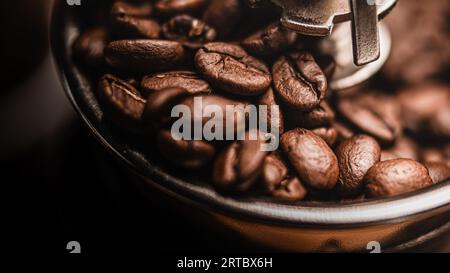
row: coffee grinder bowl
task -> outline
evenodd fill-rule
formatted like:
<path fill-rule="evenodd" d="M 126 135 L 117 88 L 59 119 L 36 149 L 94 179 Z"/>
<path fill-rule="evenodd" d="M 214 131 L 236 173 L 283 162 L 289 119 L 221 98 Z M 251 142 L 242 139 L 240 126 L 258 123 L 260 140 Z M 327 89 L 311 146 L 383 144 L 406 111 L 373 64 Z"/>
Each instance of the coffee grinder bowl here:
<path fill-rule="evenodd" d="M 51 39 L 53 52 L 65 92 L 87 128 L 104 147 L 122 164 L 129 170 L 130 178 L 143 193 L 156 192 L 163 197 L 169 204 L 186 209 L 195 217 L 209 226 L 235 233 L 273 250 L 309 252 L 319 252 L 323 251 L 344 252 L 368 251 L 369 246 L 380 244 L 382 252 L 393 252 L 419 249 L 424 243 L 442 236 L 450 230 L 450 180 L 422 190 L 392 198 L 344 203 L 334 203 L 302 202 L 295 205 L 276 204 L 264 198 L 248 197 L 229 197 L 216 192 L 206 181 L 206 176 L 191 174 L 175 169 L 162 161 L 156 151 L 143 147 L 134 146 L 133 142 L 117 134 L 103 119 L 103 113 L 94 94 L 96 83 L 92 84 L 88 76 L 74 63 L 71 45 L 80 32 L 83 23 L 80 19 L 79 8 L 69 6 L 63 1 L 56 1 L 53 11 Z"/>

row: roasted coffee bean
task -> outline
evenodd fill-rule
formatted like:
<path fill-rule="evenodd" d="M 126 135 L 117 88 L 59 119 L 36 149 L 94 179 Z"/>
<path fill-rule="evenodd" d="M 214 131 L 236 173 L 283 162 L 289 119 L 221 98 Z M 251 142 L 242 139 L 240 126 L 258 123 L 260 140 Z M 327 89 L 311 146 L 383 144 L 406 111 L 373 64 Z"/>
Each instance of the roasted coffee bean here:
<path fill-rule="evenodd" d="M 217 122 L 216 125 L 220 123 L 223 127 L 219 130 L 224 134 L 219 134 L 217 131 L 217 136 L 222 138 L 217 140 L 222 140 L 226 138 L 227 130 L 231 130 L 231 128 L 227 127 L 227 107 L 234 107 L 234 111 L 230 114 L 233 119 L 233 135 L 236 136 L 246 129 L 238 125 L 245 125 L 247 120 L 247 113 L 245 108 L 249 104 L 246 102 L 233 100 L 217 95 L 204 95 L 206 96 L 194 97 L 192 96 L 182 101 L 179 105 L 184 105 L 188 107 L 192 116 L 192 124 L 201 124 L 203 129 L 208 122 L 208 121 L 213 120 Z M 220 116 L 213 115 L 205 113 L 206 108 L 211 106 L 214 106 L 222 115 L 222 120 L 219 120 Z M 201 105 L 195 103 L 195 98 L 201 98 L 202 102 Z M 194 116 L 194 113 L 204 113 L 201 117 Z M 220 128 L 214 127 L 215 130 Z M 214 139 L 206 139 L 210 141 Z"/>
<path fill-rule="evenodd" d="M 385 150 L 384 149 L 381 153 L 381 156 L 380 161 L 387 161 L 395 159 L 399 159 L 400 157 L 393 153 L 393 152 Z"/>
<path fill-rule="evenodd" d="M 73 47 L 74 53 L 76 58 L 80 60 L 85 64 L 91 66 L 97 66 L 101 65 L 104 61 L 104 57 L 103 52 L 107 44 L 108 37 L 108 33 L 106 29 L 102 27 L 99 27 L 88 30 L 81 34 L 75 42 Z"/>
<path fill-rule="evenodd" d="M 343 117 L 353 125 L 353 127 L 362 133 L 370 135 L 374 137 L 384 145 L 389 145 L 393 143 L 396 139 L 396 129 L 387 122 L 385 118 L 384 118 L 372 109 L 356 103 L 349 99 L 342 99 L 338 101 L 337 106 L 338 110 Z"/>
<path fill-rule="evenodd" d="M 331 147 L 333 147 L 337 140 L 338 134 L 336 130 L 332 127 L 323 127 L 319 128 L 311 129 L 312 132 L 320 137 Z"/>
<path fill-rule="evenodd" d="M 327 90 L 327 81 L 323 72 L 316 62 L 314 58 L 311 54 L 304 52 L 294 52 L 280 58 L 274 63 L 272 70 L 275 90 L 280 98 L 288 107 L 305 112 L 310 111 L 317 107 L 325 97 Z"/>
<path fill-rule="evenodd" d="M 427 169 L 428 169 L 429 173 L 430 176 L 434 184 L 450 179 L 450 167 L 448 167 L 445 163 L 439 162 L 425 162 L 424 164 Z"/>
<path fill-rule="evenodd" d="M 410 89 L 406 89 L 400 92 L 398 98 L 401 108 L 402 117 L 404 126 L 409 130 L 419 135 L 431 118 L 438 112 L 447 107 L 450 103 L 450 88 L 440 84 L 428 83 L 426 84 L 420 85 Z"/>
<path fill-rule="evenodd" d="M 156 11 L 158 15 L 163 16 L 170 16 L 183 13 L 193 14 L 197 13 L 202 9 L 208 4 L 209 0 L 159 0 L 154 6 Z"/>
<path fill-rule="evenodd" d="M 150 71 L 174 68 L 183 60 L 185 52 L 182 45 L 178 42 L 161 40 L 122 40 L 112 42 L 105 48 L 105 55 L 107 63 L 112 67 L 120 70 L 131 71 L 141 73 L 145 73 Z"/>
<path fill-rule="evenodd" d="M 199 73 L 212 84 L 220 88 L 224 91 L 234 94 L 245 96 L 251 96 L 260 95 L 268 89 L 271 83 L 271 75 L 266 66 L 260 61 L 249 55 L 239 46 L 226 43 L 217 42 L 204 45 L 197 53 L 195 57 L 195 61 L 196 67 Z"/>
<path fill-rule="evenodd" d="M 98 89 L 100 99 L 103 101 L 106 107 L 106 111 L 111 114 L 111 120 L 123 128 L 133 130 L 137 130 L 141 121 L 142 115 L 145 107 L 146 101 L 133 86 L 118 78 L 112 75 L 107 74 L 102 77 L 99 82 Z"/>
<path fill-rule="evenodd" d="M 204 94 L 208 94 L 212 93 L 212 89 L 210 85 L 205 81 L 198 77 L 196 73 L 191 71 L 171 71 L 145 76 L 142 80 L 141 85 L 143 93 L 150 94 L 155 91 L 170 88 L 176 87 L 185 89 L 190 93 L 194 95 Z"/>
<path fill-rule="evenodd" d="M 281 147 L 288 157 L 293 167 L 294 167 L 302 181 L 303 181 L 312 187 L 318 189 L 333 189 L 336 185 L 339 175 L 339 170 L 337 158 L 326 142 L 321 138 L 308 130 L 298 128 L 284 133 L 281 138 Z"/>
<path fill-rule="evenodd" d="M 298 177 L 289 172 L 289 168 L 280 156 L 275 153 L 270 155 L 265 158 L 262 170 L 261 178 L 262 186 L 265 192 L 273 197 L 278 200 L 284 202 L 294 202 L 302 200 L 306 197 L 307 193 L 306 188 L 302 184 Z"/>
<path fill-rule="evenodd" d="M 385 161 L 375 164 L 367 173 L 364 180 L 366 184 L 366 193 L 371 197 L 388 197 L 410 192 L 427 187 L 433 184 L 433 182 L 426 167 L 416 161 L 409 159 L 394 159 L 396 160 Z"/>
<path fill-rule="evenodd" d="M 118 1 L 113 5 L 111 13 L 111 20 L 115 35 L 121 38 L 132 38 L 155 39 L 159 38 L 161 28 L 158 22 L 149 18 L 152 12 L 152 7 L 148 3 L 141 6 L 135 6 L 122 1 Z"/>
<path fill-rule="evenodd" d="M 163 25 L 162 30 L 163 30 L 163 34 L 166 39 L 178 41 L 188 48 L 197 49 L 203 46 L 203 44 L 211 42 L 215 40 L 217 35 L 215 29 L 211 27 L 204 22 L 191 16 L 185 14 L 176 16 Z"/>
<path fill-rule="evenodd" d="M 215 155 L 215 146 L 204 141 L 196 140 L 175 140 L 170 130 L 162 130 L 158 135 L 157 142 L 161 155 L 173 164 L 188 169 L 196 169 L 204 167 L 211 162 Z"/>
<path fill-rule="evenodd" d="M 381 149 L 377 141 L 372 137 L 364 135 L 357 135 L 340 144 L 336 150 L 336 154 L 339 164 L 339 180 L 337 188 L 338 191 L 341 196 L 355 196 L 361 194 L 364 189 L 363 179 L 367 172 L 372 166 L 380 161 L 381 153 Z"/>
<path fill-rule="evenodd" d="M 247 38 L 242 42 L 242 46 L 249 52 L 252 54 L 265 56 L 268 55 L 273 55 L 281 52 L 289 48 L 297 39 L 298 35 L 296 32 L 289 30 L 285 28 L 278 22 L 271 24 L 267 27 L 259 31 Z"/>
<path fill-rule="evenodd" d="M 260 148 L 264 142 L 262 138 L 255 140 L 249 140 L 249 134 L 246 134 L 245 140 L 239 141 L 233 143 L 220 153 L 214 164 L 213 171 L 213 181 L 216 187 L 225 191 L 237 191 L 239 192 L 248 190 L 260 176 L 265 156 L 268 154 Z"/>
<path fill-rule="evenodd" d="M 267 129 L 271 129 L 276 124 L 272 124 L 272 119 L 274 120 L 278 127 L 279 134 L 281 135 L 284 131 L 284 116 L 278 103 L 273 90 L 272 88 L 269 88 L 264 94 L 259 97 L 257 101 L 257 105 L 261 106 L 263 105 L 267 106 Z M 276 119 L 275 120 L 275 115 L 272 111 L 272 106 L 278 106 L 279 112 L 278 118 Z"/>
<path fill-rule="evenodd" d="M 300 127 L 309 129 L 318 127 L 329 126 L 335 118 L 335 113 L 331 108 L 326 101 L 322 101 L 319 106 L 315 107 L 315 108 L 308 112 L 303 112 L 289 108 L 287 108 L 284 110 L 286 113 L 286 121 L 289 127 L 294 128 Z"/>
<path fill-rule="evenodd" d="M 152 92 L 147 98 L 147 103 L 143 115 L 143 119 L 145 123 L 153 126 L 153 128 L 158 128 L 163 126 L 168 123 L 171 119 L 171 112 L 173 107 L 191 95 L 186 89 L 180 88 L 169 88 Z"/>
<path fill-rule="evenodd" d="M 220 37 L 224 37 L 228 35 L 238 24 L 244 15 L 245 13 L 245 5 L 239 0 L 211 0 L 211 4 L 207 8 L 204 13 L 203 18 L 204 21 L 215 29 Z"/>

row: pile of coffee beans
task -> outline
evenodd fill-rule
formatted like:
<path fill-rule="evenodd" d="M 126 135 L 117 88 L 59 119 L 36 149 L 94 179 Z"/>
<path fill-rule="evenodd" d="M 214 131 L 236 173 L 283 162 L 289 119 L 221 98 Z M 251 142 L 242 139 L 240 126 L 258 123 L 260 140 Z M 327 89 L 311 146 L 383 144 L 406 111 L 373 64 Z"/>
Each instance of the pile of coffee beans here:
<path fill-rule="evenodd" d="M 392 84 L 387 76 L 381 86 L 365 85 L 347 93 L 329 89 L 328 83 L 334 71 L 334 60 L 317 49 L 317 39 L 303 36 L 282 27 L 278 21 L 280 12 L 273 6 L 251 9 L 244 0 L 185 0 L 131 1 L 113 1 L 107 6 L 108 20 L 96 20 L 83 31 L 73 45 L 74 60 L 98 79 L 97 95 L 105 115 L 105 120 L 126 134 L 154 137 L 162 159 L 187 172 L 211 172 L 209 182 L 220 192 L 231 195 L 249 193 L 271 197 L 276 201 L 292 203 L 303 200 L 349 200 L 379 197 L 388 197 L 410 192 L 450 179 L 450 87 L 445 81 L 421 82 L 410 85 Z M 234 141 L 177 139 L 170 131 L 174 121 L 170 113 L 176 105 L 183 105 L 193 112 L 196 106 L 193 100 L 201 96 L 203 107 L 212 105 L 225 111 L 228 106 L 279 105 L 281 114 L 274 116 L 269 107 L 268 122 L 273 122 L 273 116 L 278 117 L 277 124 L 280 134 L 279 150 L 268 152 L 261 149 L 264 137 Z M 235 116 L 235 123 L 245 120 L 249 117 L 245 114 Z M 205 125 L 209 119 L 203 117 L 200 122 Z"/>

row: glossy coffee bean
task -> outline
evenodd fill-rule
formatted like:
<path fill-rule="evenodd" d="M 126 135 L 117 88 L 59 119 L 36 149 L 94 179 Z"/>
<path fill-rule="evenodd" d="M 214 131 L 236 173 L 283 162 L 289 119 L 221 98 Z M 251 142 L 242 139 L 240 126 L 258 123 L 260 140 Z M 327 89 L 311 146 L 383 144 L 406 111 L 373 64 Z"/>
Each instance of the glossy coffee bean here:
<path fill-rule="evenodd" d="M 295 110 L 288 108 L 285 109 L 286 115 L 286 120 L 289 126 L 294 128 L 298 127 L 307 128 L 309 129 L 318 127 L 329 126 L 335 118 L 335 114 L 334 112 L 326 101 L 322 101 L 319 105 L 308 112 L 303 112 Z"/>
<path fill-rule="evenodd" d="M 212 144 L 199 140 L 177 140 L 173 138 L 170 130 L 163 130 L 158 134 L 157 141 L 158 147 L 162 156 L 172 163 L 178 166 L 189 169 L 196 169 L 204 167 L 211 162 L 215 155 L 215 148 Z"/>
<path fill-rule="evenodd" d="M 203 19 L 206 23 L 214 28 L 217 32 L 219 36 L 223 38 L 236 28 L 243 17 L 245 13 L 245 5 L 239 0 L 211 0 L 211 2 L 208 6 L 203 15 Z"/>
<path fill-rule="evenodd" d="M 271 24 L 265 28 L 259 31 L 247 38 L 242 42 L 242 46 L 249 52 L 252 54 L 265 56 L 268 55 L 273 55 L 282 52 L 287 49 L 294 44 L 297 39 L 298 35 L 296 32 L 289 30 L 285 28 L 278 22 Z"/>
<path fill-rule="evenodd" d="M 364 135 L 357 135 L 341 143 L 336 150 L 336 154 L 339 164 L 339 180 L 337 188 L 338 191 L 341 196 L 355 196 L 361 194 L 364 189 L 363 179 L 367 172 L 372 166 L 380 161 L 381 153 L 381 149 L 377 141 L 372 137 Z"/>
<path fill-rule="evenodd" d="M 108 37 L 108 33 L 106 29 L 102 27 L 98 27 L 86 31 L 81 34 L 75 42 L 73 46 L 74 53 L 76 58 L 81 61 L 85 64 L 93 67 L 101 65 L 104 61 L 104 57 L 103 52 L 107 44 Z"/>
<path fill-rule="evenodd" d="M 312 55 L 305 52 L 294 52 L 282 57 L 277 60 L 273 66 L 272 71 L 275 90 L 282 101 L 290 108 L 306 112 L 312 110 L 320 104 L 320 103 L 325 97 L 328 87 L 326 77 Z"/>
<path fill-rule="evenodd" d="M 201 10 L 208 4 L 209 0 L 158 0 L 154 6 L 156 11 L 157 15 L 164 16 L 171 16 L 177 14 L 182 14 L 184 13 L 191 14 L 197 13 Z"/>
<path fill-rule="evenodd" d="M 318 189 L 333 189 L 337 183 L 339 175 L 339 170 L 337 158 L 326 142 L 321 138 L 308 130 L 301 128 L 289 131 L 283 134 L 281 138 L 281 147 L 289 159 L 292 165 L 301 179 L 303 181 L 312 187 Z"/>
<path fill-rule="evenodd" d="M 321 127 L 319 128 L 311 129 L 312 132 L 323 139 L 330 147 L 333 147 L 337 140 L 338 134 L 334 127 Z"/>
<path fill-rule="evenodd" d="M 203 44 L 211 42 L 215 40 L 217 35 L 215 29 L 211 27 L 204 22 L 189 15 L 184 14 L 182 15 L 178 15 L 174 17 L 162 26 L 163 36 L 167 39 L 177 41 L 181 43 L 188 48 L 197 49 L 203 46 Z"/>
<path fill-rule="evenodd" d="M 298 177 L 289 172 L 289 168 L 280 156 L 276 154 L 271 154 L 265 158 L 262 170 L 261 178 L 262 186 L 266 194 L 273 196 L 277 200 L 284 202 L 294 202 L 302 200 L 306 197 L 307 193 L 306 188 L 302 184 Z"/>
<path fill-rule="evenodd" d="M 105 50 L 105 55 L 107 63 L 112 67 L 116 69 L 141 73 L 146 73 L 157 70 L 174 68 L 178 66 L 183 59 L 185 52 L 182 45 L 178 42 L 162 40 L 118 40 L 110 43 Z"/>
<path fill-rule="evenodd" d="M 153 39 L 159 39 L 161 28 L 157 21 L 150 19 L 150 16 L 152 12 L 152 8 L 150 4 L 146 4 L 139 6 L 135 6 L 125 2 L 119 1 L 113 5 L 111 13 L 111 22 L 115 35 L 120 38 Z"/>
<path fill-rule="evenodd" d="M 427 169 L 428 169 L 429 173 L 430 176 L 434 184 L 435 184 L 446 181 L 446 180 L 450 179 L 450 167 L 446 164 L 443 162 L 425 162 L 424 164 Z"/>
<path fill-rule="evenodd" d="M 208 94 L 212 93 L 212 89 L 210 85 L 205 81 L 200 78 L 195 72 L 189 71 L 172 71 L 168 72 L 165 72 L 149 75 L 143 78 L 141 83 L 142 91 L 147 94 L 150 94 L 155 91 L 170 88 L 183 88 L 191 94 L 195 95 L 204 94 Z"/>
<path fill-rule="evenodd" d="M 158 128 L 163 126 L 168 123 L 171 119 L 171 112 L 174 106 L 179 104 L 183 100 L 191 95 L 186 89 L 178 88 L 166 88 L 168 89 L 163 89 L 152 92 L 147 98 L 147 103 L 143 115 L 143 119 L 146 124 L 150 124 L 154 128 Z"/>
<path fill-rule="evenodd" d="M 277 125 L 279 133 L 281 135 L 284 131 L 285 126 L 284 125 L 284 115 L 279 104 L 278 103 L 273 90 L 272 88 L 269 88 L 265 93 L 258 98 L 257 102 L 257 106 L 267 106 L 267 129 L 271 130 L 272 126 L 273 126 Z M 279 114 L 277 120 L 275 115 L 272 111 L 272 106 L 278 106 L 279 110 Z M 272 118 L 274 122 L 274 124 L 272 124 L 272 123 Z"/>
<path fill-rule="evenodd" d="M 262 151 L 261 146 L 265 141 L 259 140 L 249 140 L 247 136 L 245 140 L 234 142 L 222 151 L 217 158 L 214 164 L 213 171 L 213 181 L 215 186 L 220 189 L 226 191 L 237 191 L 239 192 L 248 190 L 260 176 L 265 157 L 268 152 Z"/>
<path fill-rule="evenodd" d="M 197 70 L 200 74 L 212 84 L 220 88 L 224 91 L 233 94 L 245 96 L 251 96 L 260 95 L 268 89 L 271 83 L 271 75 L 266 66 L 259 60 L 249 55 L 239 46 L 226 43 L 217 42 L 204 45 L 197 53 L 195 57 L 195 62 Z"/>
<path fill-rule="evenodd" d="M 364 180 L 366 184 L 366 192 L 369 197 L 388 197 L 410 192 L 427 187 L 433 184 L 433 182 L 426 167 L 416 161 L 409 159 L 394 159 L 396 160 L 385 161 L 375 164 L 367 173 Z"/>
<path fill-rule="evenodd" d="M 133 86 L 118 78 L 112 75 L 107 74 L 102 77 L 99 82 L 98 87 L 99 96 L 101 100 L 105 105 L 105 109 L 111 116 L 112 121 L 116 123 L 120 126 L 127 129 L 138 129 L 138 125 L 141 121 L 142 115 L 145 107 L 146 101 Z"/>
<path fill-rule="evenodd" d="M 353 127 L 362 133 L 370 135 L 374 137 L 383 144 L 386 145 L 392 144 L 396 139 L 396 129 L 391 126 L 385 119 L 372 109 L 365 107 L 362 105 L 358 104 L 351 100 L 347 99 L 342 99 L 338 101 L 337 107 L 340 113 L 347 121 L 351 123 Z"/>

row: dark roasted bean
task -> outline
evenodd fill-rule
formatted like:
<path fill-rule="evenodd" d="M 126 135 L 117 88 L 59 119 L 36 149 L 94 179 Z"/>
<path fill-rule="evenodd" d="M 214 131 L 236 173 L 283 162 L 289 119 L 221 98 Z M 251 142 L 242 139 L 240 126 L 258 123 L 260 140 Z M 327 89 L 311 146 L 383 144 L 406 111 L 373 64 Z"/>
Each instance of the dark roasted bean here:
<path fill-rule="evenodd" d="M 211 3 L 205 11 L 203 17 L 204 21 L 215 29 L 220 37 L 224 37 L 228 35 L 237 25 L 244 15 L 245 11 L 245 7 L 243 3 L 239 0 L 211 0 Z"/>
<path fill-rule="evenodd" d="M 312 132 L 320 137 L 331 147 L 333 147 L 337 140 L 337 131 L 332 127 L 319 127 L 321 128 L 316 128 L 311 130 Z"/>
<path fill-rule="evenodd" d="M 156 70 L 175 68 L 183 60 L 185 52 L 182 45 L 178 42 L 161 40 L 122 40 L 112 42 L 105 48 L 105 55 L 107 63 L 114 68 L 121 70 L 127 70 L 142 73 L 144 73 Z"/>
<path fill-rule="evenodd" d="M 212 84 L 222 89 L 223 91 L 244 96 L 253 96 L 261 94 L 267 90 L 271 83 L 271 75 L 266 66 L 260 61 L 253 57 L 248 55 L 240 46 L 224 43 L 215 42 L 204 45 L 197 53 L 195 57 L 195 62 L 198 72 Z"/>
<path fill-rule="evenodd" d="M 172 163 L 181 167 L 191 169 L 197 169 L 205 166 L 212 161 L 215 154 L 215 146 L 204 141 L 196 140 L 178 140 L 174 139 L 170 130 L 162 130 L 158 135 L 157 142 L 161 155 Z"/>
<path fill-rule="evenodd" d="M 314 128 L 320 127 L 327 126 L 331 124 L 335 117 L 335 113 L 331 108 L 326 101 L 322 101 L 319 106 L 315 107 L 311 111 L 307 112 L 303 112 L 289 108 L 287 108 L 284 110 L 286 113 L 286 121 L 289 127 L 294 128 L 300 127 L 309 129 Z"/>
<path fill-rule="evenodd" d="M 96 66 L 100 65 L 104 62 L 104 58 L 103 51 L 107 44 L 108 36 L 107 29 L 100 27 L 88 30 L 81 34 L 75 42 L 73 47 L 74 53 L 77 59 L 81 60 L 85 64 L 91 66 Z"/>
<path fill-rule="evenodd" d="M 122 1 L 118 1 L 113 5 L 111 13 L 111 20 L 115 35 L 121 38 L 132 38 L 155 39 L 159 38 L 161 28 L 157 21 L 150 19 L 150 16 L 152 12 L 152 8 L 150 4 L 145 4 L 141 6 L 135 6 Z"/>
<path fill-rule="evenodd" d="M 212 89 L 208 83 L 197 76 L 196 72 L 186 71 L 170 71 L 146 76 L 142 79 L 141 86 L 143 92 L 149 94 L 155 91 L 175 87 L 182 88 L 194 95 L 203 94 L 208 94 L 212 93 Z"/>
<path fill-rule="evenodd" d="M 388 197 L 410 192 L 427 187 L 433 184 L 432 180 L 426 167 L 416 161 L 409 159 L 393 159 L 395 160 L 385 161 L 375 164 L 368 172 L 365 177 L 366 189 L 366 193 L 371 197 Z"/>
<path fill-rule="evenodd" d="M 267 27 L 259 31 L 247 38 L 242 42 L 242 46 L 249 52 L 256 55 L 273 55 L 281 52 L 285 50 L 295 43 L 298 37 L 297 33 L 290 30 L 286 29 L 278 22 L 271 24 Z"/>
<path fill-rule="evenodd" d="M 327 81 L 323 72 L 311 54 L 304 52 L 294 52 L 280 58 L 274 63 L 272 70 L 275 90 L 284 103 L 291 108 L 305 112 L 310 111 L 317 107 L 325 97 L 327 90 Z"/>
<path fill-rule="evenodd" d="M 450 168 L 447 164 L 439 162 L 425 162 L 424 164 L 427 168 L 429 172 L 429 174 L 434 184 L 450 179 Z"/>
<path fill-rule="evenodd" d="M 377 141 L 371 137 L 363 135 L 357 135 L 341 143 L 336 150 L 336 154 L 339 164 L 339 180 L 337 188 L 338 191 L 341 196 L 355 196 L 361 194 L 364 189 L 363 179 L 367 172 L 372 166 L 380 161 L 381 153 L 381 149 Z"/>
<path fill-rule="evenodd" d="M 281 147 L 288 157 L 293 167 L 294 167 L 302 181 L 317 189 L 333 189 L 336 185 L 339 174 L 338 162 L 336 156 L 326 142 L 321 138 L 310 131 L 303 129 L 296 129 L 285 133 L 281 136 Z"/>
<path fill-rule="evenodd" d="M 211 27 L 204 22 L 188 15 L 178 15 L 173 18 L 163 25 L 163 34 L 166 39 L 174 40 L 181 43 L 188 48 L 197 49 L 203 46 L 203 44 L 211 42 L 215 40 L 217 35 L 215 29 Z"/>
<path fill-rule="evenodd" d="M 216 187 L 225 191 L 245 191 L 249 189 L 259 177 L 263 166 L 264 159 L 267 153 L 261 149 L 261 145 L 265 142 L 261 138 L 257 140 L 249 140 L 247 133 L 245 140 L 234 142 L 223 151 L 220 154 L 216 160 L 213 170 L 213 181 Z"/>

